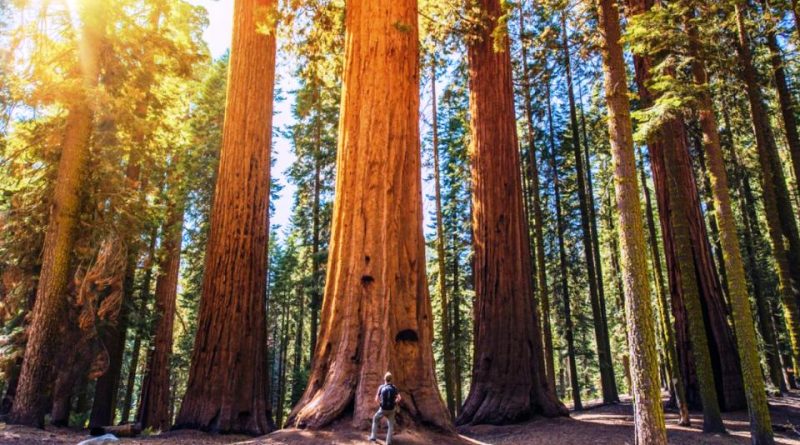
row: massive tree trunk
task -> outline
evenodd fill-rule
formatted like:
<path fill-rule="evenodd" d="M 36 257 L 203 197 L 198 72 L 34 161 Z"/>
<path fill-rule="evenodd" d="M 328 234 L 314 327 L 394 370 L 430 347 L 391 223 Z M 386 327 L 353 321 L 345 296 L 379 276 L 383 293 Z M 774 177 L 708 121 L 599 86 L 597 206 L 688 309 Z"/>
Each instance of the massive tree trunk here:
<path fill-rule="evenodd" d="M 473 210 L 473 240 L 475 251 L 475 349 L 472 384 L 462 412 L 457 420 L 459 424 L 502 424 L 520 421 L 538 413 L 548 416 L 565 415 L 566 411 L 548 382 L 545 370 L 543 344 L 537 304 L 532 289 L 530 244 L 528 226 L 523 210 L 519 156 L 516 129 L 509 43 L 504 24 L 497 23 L 503 12 L 499 0 L 480 0 L 478 4 L 486 19 L 468 46 L 471 129 L 471 175 Z M 503 36 L 496 40 L 498 29 Z"/>
<path fill-rule="evenodd" d="M 580 139 L 571 68 L 570 53 L 566 25 L 566 13 L 562 12 L 561 18 L 562 34 L 562 45 L 567 82 L 567 90 L 572 134 L 571 136 L 576 169 L 578 195 L 584 255 L 586 263 L 590 294 L 590 301 L 591 305 L 603 400 L 604 404 L 619 401 L 618 397 L 611 358 L 610 345 L 607 338 L 608 334 L 605 323 L 604 304 L 601 300 L 599 288 L 603 285 L 601 278 L 598 274 L 591 229 L 590 214 L 587 194 L 586 177 L 583 156 Z"/>
<path fill-rule="evenodd" d="M 620 39 L 621 35 L 618 11 L 612 0 L 599 0 L 598 9 L 605 80 L 606 100 L 609 113 L 609 128 L 619 220 L 618 230 L 621 242 L 622 272 L 624 279 L 625 302 L 631 363 L 631 376 L 633 387 L 636 443 L 652 445 L 666 444 L 667 440 L 658 379 L 658 360 L 648 278 L 646 248 L 637 180 L 625 66 Z"/>
<path fill-rule="evenodd" d="M 242 432 L 252 434 L 262 434 L 273 430 L 268 400 L 269 382 L 267 376 L 265 351 L 266 341 L 265 307 L 268 231 L 268 210 L 270 179 L 270 150 L 272 123 L 275 58 L 274 0 L 236 0 L 234 7 L 234 23 L 227 98 L 219 170 L 213 205 L 197 331 L 187 389 L 176 423 L 178 428 L 196 428 L 218 432 Z"/>
<path fill-rule="evenodd" d="M 174 322 L 181 253 L 183 220 L 184 214 L 182 198 L 178 197 L 178 202 L 171 203 L 170 215 L 162 230 L 162 242 L 155 294 L 155 331 L 152 345 L 149 352 L 142 386 L 137 419 L 143 428 L 165 431 L 171 426 L 170 405 L 170 359 L 172 354 Z"/>
<path fill-rule="evenodd" d="M 536 278 L 538 295 L 538 301 L 540 305 L 544 340 L 545 369 L 550 387 L 555 389 L 555 377 L 554 350 L 550 317 L 550 299 L 548 283 L 543 230 L 544 222 L 540 194 L 539 170 L 535 144 L 535 129 L 533 121 L 533 106 L 531 78 L 527 55 L 527 45 L 523 40 L 522 45 L 523 83 L 528 143 L 528 163 L 530 186 L 530 196 L 534 222 L 533 230 L 535 245 Z M 524 11 L 520 11 L 520 33 L 524 36 Z"/>
<path fill-rule="evenodd" d="M 718 128 L 711 97 L 707 90 L 703 89 L 699 102 L 699 119 L 703 136 L 703 148 L 707 156 L 709 176 L 719 229 L 720 243 L 722 250 L 725 269 L 728 277 L 728 292 L 742 369 L 743 379 L 750 418 L 752 444 L 774 444 L 771 421 L 757 347 L 757 341 L 743 263 L 735 220 L 732 207 L 727 175 L 722 154 Z M 700 54 L 700 44 L 697 30 L 691 16 L 687 24 L 693 76 L 696 86 L 707 87 L 708 79 L 704 61 Z"/>
<path fill-rule="evenodd" d="M 700 209 L 698 192 L 687 147 L 685 126 L 680 118 L 672 118 L 663 126 L 669 130 L 659 132 L 648 140 L 648 146 L 658 207 L 670 286 L 672 309 L 675 319 L 677 352 L 683 375 L 686 379 L 687 400 L 692 405 L 699 407 L 700 401 L 689 331 L 689 318 L 681 284 L 687 280 L 682 276 L 677 256 L 682 253 L 675 244 L 675 235 L 670 216 L 681 206 L 689 232 L 690 255 L 685 258 L 692 263 L 699 291 L 715 382 L 720 406 L 727 411 L 744 408 L 745 402 L 741 373 L 734 338 L 727 321 L 723 296 L 712 256 L 704 219 Z M 637 85 L 643 108 L 650 106 L 654 99 L 647 86 L 650 79 L 651 58 L 634 56 L 634 61 Z M 631 16 L 643 13 L 652 7 L 652 0 L 627 0 Z M 684 192 L 683 200 L 672 197 L 668 185 L 668 174 L 671 170 L 678 182 L 673 190 Z M 665 162 L 664 156 L 667 149 L 673 152 L 676 162 L 671 164 Z"/>
<path fill-rule="evenodd" d="M 431 81 L 433 146 L 435 201 L 436 227 L 436 244 L 438 272 L 437 282 L 441 307 L 440 336 L 442 343 L 442 353 L 444 357 L 444 374 L 446 403 L 451 416 L 455 416 L 456 409 L 454 393 L 455 379 L 452 347 L 451 343 L 449 307 L 446 285 L 445 248 L 444 228 L 443 224 L 440 171 L 440 163 L 438 147 L 438 129 L 436 87 L 436 63 L 434 58 L 431 69 Z"/>
<path fill-rule="evenodd" d="M 798 270 L 800 266 L 800 250 L 797 225 L 794 219 L 789 193 L 774 137 L 768 118 L 752 57 L 748 32 L 746 28 L 743 9 L 746 4 L 736 4 L 735 9 L 738 31 L 738 41 L 737 48 L 742 77 L 745 83 L 755 133 L 762 184 L 762 192 L 769 235 L 771 240 L 773 255 L 777 264 L 780 292 L 783 305 L 784 316 L 789 333 L 791 349 L 794 362 L 795 376 L 800 370 L 800 310 L 797 305 L 800 298 L 800 284 Z"/>
<path fill-rule="evenodd" d="M 403 424 L 415 423 L 451 431 L 452 422 L 436 385 L 432 348 L 432 316 L 425 272 L 419 137 L 419 79 L 417 5 L 415 0 L 356 0 L 349 3 L 346 12 L 346 46 L 337 167 L 337 177 L 329 258 L 319 337 L 308 386 L 286 423 L 303 428 L 322 428 L 345 416 L 355 427 L 366 428 L 375 410 L 374 396 L 385 372 L 391 370 L 396 385 L 404 398 L 399 421 Z"/>
<path fill-rule="evenodd" d="M 87 0 L 82 3 L 80 15 L 83 22 L 79 45 L 82 56 L 82 84 L 74 98 L 75 102 L 68 106 L 68 115 L 61 146 L 61 155 L 58 166 L 43 247 L 42 267 L 28 333 L 28 338 L 15 400 L 10 414 L 9 423 L 43 427 L 55 376 L 56 363 L 52 360 L 62 343 L 59 336 L 60 328 L 67 310 L 67 297 L 66 293 L 80 207 L 79 197 L 84 179 L 83 171 L 88 157 L 93 118 L 90 96 L 98 82 L 98 67 L 99 45 L 105 26 L 103 1 Z"/>

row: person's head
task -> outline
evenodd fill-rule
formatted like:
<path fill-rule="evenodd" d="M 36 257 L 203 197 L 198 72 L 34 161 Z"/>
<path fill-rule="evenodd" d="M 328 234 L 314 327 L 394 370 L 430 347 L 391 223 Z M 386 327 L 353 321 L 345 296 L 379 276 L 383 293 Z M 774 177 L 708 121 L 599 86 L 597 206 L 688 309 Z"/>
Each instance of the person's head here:
<path fill-rule="evenodd" d="M 391 372 L 387 372 L 384 377 L 385 383 L 391 383 L 393 379 Z"/>

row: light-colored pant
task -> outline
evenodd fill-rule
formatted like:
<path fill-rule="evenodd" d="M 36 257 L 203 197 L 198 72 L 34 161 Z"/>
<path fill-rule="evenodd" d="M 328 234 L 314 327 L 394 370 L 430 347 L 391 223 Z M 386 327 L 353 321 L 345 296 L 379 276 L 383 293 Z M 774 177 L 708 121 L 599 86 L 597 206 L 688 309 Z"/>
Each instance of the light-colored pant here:
<path fill-rule="evenodd" d="M 372 425 L 370 440 L 375 440 L 376 438 L 378 426 L 380 422 L 381 417 L 386 417 L 388 424 L 388 430 L 386 438 L 386 444 L 389 445 L 391 444 L 393 432 L 395 421 L 395 410 L 384 410 L 379 408 L 373 418 Z"/>

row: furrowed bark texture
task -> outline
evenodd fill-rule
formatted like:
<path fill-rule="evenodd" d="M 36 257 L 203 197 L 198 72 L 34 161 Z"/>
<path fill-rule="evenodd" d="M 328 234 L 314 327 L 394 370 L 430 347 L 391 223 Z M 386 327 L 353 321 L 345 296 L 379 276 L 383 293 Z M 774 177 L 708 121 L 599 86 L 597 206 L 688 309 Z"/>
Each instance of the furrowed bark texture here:
<path fill-rule="evenodd" d="M 43 247 L 43 257 L 36 297 L 28 330 L 28 338 L 14 402 L 9 419 L 9 423 L 40 427 L 44 427 L 44 418 L 55 378 L 56 363 L 52 360 L 61 345 L 60 326 L 67 311 L 67 297 L 66 292 L 69 279 L 70 263 L 76 232 L 80 202 L 80 194 L 84 178 L 84 168 L 88 157 L 93 118 L 90 95 L 92 90 L 97 86 L 99 41 L 104 27 L 102 8 L 100 0 L 86 0 L 82 6 L 81 17 L 84 23 L 79 45 L 85 58 L 82 64 L 83 87 L 74 104 L 69 106 L 66 126 L 61 147 L 61 151 Z"/>
<path fill-rule="evenodd" d="M 680 252 L 675 243 L 675 235 L 670 216 L 680 204 L 685 215 L 683 219 L 688 229 L 691 249 L 688 257 L 692 262 L 698 288 L 713 371 L 720 407 L 725 410 L 741 409 L 746 405 L 738 356 L 733 335 L 727 322 L 724 299 L 714 263 L 703 216 L 700 209 L 698 192 L 688 151 L 684 124 L 680 119 L 675 118 L 665 124 L 666 129 L 648 140 L 648 146 L 661 226 L 670 287 L 672 311 L 675 318 L 676 346 L 682 374 L 686 379 L 687 400 L 691 406 L 699 408 L 700 402 L 699 391 L 689 332 L 689 318 L 681 285 L 682 281 L 681 265 L 677 257 Z M 654 98 L 647 87 L 650 77 L 651 59 L 634 55 L 637 88 L 644 107 L 650 106 Z M 651 0 L 628 0 L 629 15 L 633 16 L 649 10 L 652 5 Z M 671 196 L 667 181 L 668 167 L 674 172 L 678 182 L 675 189 L 685 193 L 681 203 Z M 667 149 L 674 153 L 675 164 L 665 162 L 664 156 Z"/>
<path fill-rule="evenodd" d="M 598 0 L 599 29 L 602 35 L 602 50 L 605 79 L 606 102 L 608 107 L 610 141 L 614 167 L 615 188 L 619 220 L 620 251 L 621 255 L 628 337 L 631 360 L 631 379 L 633 387 L 636 443 L 652 445 L 667 444 L 667 439 L 660 393 L 653 310 L 651 306 L 647 266 L 647 253 L 636 172 L 625 66 L 620 40 L 621 36 L 619 14 L 613 0 Z"/>
<path fill-rule="evenodd" d="M 742 372 L 750 419 L 751 433 L 751 444 L 774 444 L 769 410 L 758 351 L 756 333 L 750 304 L 743 260 L 741 253 L 735 219 L 732 208 L 727 175 L 722 154 L 718 127 L 710 94 L 705 89 L 700 98 L 699 107 L 699 118 L 703 139 L 703 148 L 707 156 L 709 177 L 715 206 L 724 263 L 728 281 L 728 290 L 739 354 L 741 358 Z M 693 56 L 692 70 L 695 83 L 699 86 L 707 86 L 708 80 L 704 61 L 700 56 L 700 45 L 696 29 L 690 18 L 688 28 L 690 52 Z"/>
<path fill-rule="evenodd" d="M 273 429 L 268 398 L 269 386 L 266 367 L 266 334 L 265 313 L 270 155 L 275 58 L 274 16 L 276 4 L 275 0 L 236 0 L 234 7 L 234 27 L 230 61 L 227 99 L 220 162 L 212 213 L 197 331 L 186 394 L 176 421 L 176 428 L 195 428 L 217 432 L 264 434 Z"/>
<path fill-rule="evenodd" d="M 345 66 L 339 135 L 336 187 L 326 284 L 319 337 L 308 386 L 287 421 L 288 425 L 304 428 L 322 428 L 339 419 L 349 419 L 356 428 L 367 428 L 377 407 L 373 397 L 386 371 L 392 372 L 395 384 L 403 398 L 398 420 L 403 426 L 412 424 L 452 431 L 452 421 L 439 393 L 435 378 L 432 348 L 433 332 L 431 306 L 426 279 L 422 213 L 419 131 L 419 62 L 417 4 L 415 0 L 355 0 L 348 3 L 346 14 Z"/>
<path fill-rule="evenodd" d="M 480 0 L 478 4 L 488 18 L 468 46 L 471 128 L 472 141 L 470 149 L 473 211 L 472 222 L 475 253 L 474 267 L 476 300 L 475 305 L 475 344 L 472 385 L 457 424 L 505 424 L 525 420 L 535 414 L 555 416 L 568 414 L 548 383 L 545 371 L 542 332 L 532 287 L 529 231 L 523 208 L 519 153 L 515 122 L 514 100 L 508 37 L 504 33 L 498 51 L 494 34 L 502 12 L 499 0 Z"/>
<path fill-rule="evenodd" d="M 138 423 L 144 428 L 164 431 L 170 427 L 172 418 L 169 413 L 170 401 L 170 359 L 172 354 L 174 321 L 176 308 L 177 289 L 180 267 L 183 220 L 184 213 L 182 204 L 173 204 L 170 217 L 163 231 L 163 242 L 155 293 L 156 328 L 152 346 L 148 356 L 139 405 Z"/>

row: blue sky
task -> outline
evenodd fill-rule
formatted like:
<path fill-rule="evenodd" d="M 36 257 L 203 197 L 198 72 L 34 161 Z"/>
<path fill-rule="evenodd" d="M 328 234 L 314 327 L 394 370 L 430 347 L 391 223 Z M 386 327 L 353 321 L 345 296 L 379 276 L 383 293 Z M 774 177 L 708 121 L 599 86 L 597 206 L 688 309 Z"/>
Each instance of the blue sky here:
<path fill-rule="evenodd" d="M 215 59 L 225 53 L 229 48 L 232 34 L 233 10 L 233 0 L 189 0 L 190 3 L 205 7 L 208 12 L 209 26 L 202 35 Z M 280 136 L 277 132 L 273 131 L 273 155 L 276 159 L 276 163 L 272 170 L 272 174 L 284 187 L 280 194 L 280 198 L 274 203 L 276 207 L 274 216 L 270 222 L 272 226 L 280 225 L 283 229 L 288 227 L 292 211 L 292 198 L 294 191 L 294 187 L 286 181 L 284 173 L 294 160 L 289 140 Z M 275 103 L 274 128 L 284 128 L 292 123 L 291 109 L 294 102 L 293 94 L 288 94 L 296 88 L 296 83 L 292 77 L 293 67 L 292 61 L 278 60 L 276 90 L 282 91 L 285 100 Z M 279 236 L 283 238 L 283 233 L 279 230 Z"/>
<path fill-rule="evenodd" d="M 279 199 L 274 203 L 276 208 L 274 216 L 270 222 L 273 227 L 278 225 L 283 229 L 287 228 L 292 214 L 294 187 L 286 181 L 285 172 L 295 159 L 288 139 L 281 137 L 275 129 L 284 128 L 293 122 L 291 111 L 294 101 L 293 91 L 298 87 L 293 75 L 295 68 L 294 61 L 287 59 L 279 54 L 277 62 L 277 76 L 276 91 L 280 91 L 285 100 L 275 103 L 275 113 L 273 125 L 273 155 L 276 159 L 276 163 L 272 170 L 272 174 L 283 186 Z M 187 0 L 191 3 L 205 7 L 208 12 L 209 25 L 203 35 L 213 56 L 218 58 L 229 49 L 232 32 L 233 10 L 234 0 Z M 423 163 L 422 182 L 425 229 L 428 234 L 432 220 L 432 216 L 429 211 L 433 204 L 429 198 L 434 194 L 433 181 L 427 180 L 431 174 L 430 168 Z M 428 125 L 423 122 L 430 112 L 430 100 L 423 91 L 420 111 L 421 115 L 420 130 L 423 137 L 429 130 Z M 279 238 L 285 239 L 284 230 L 278 230 Z"/>

